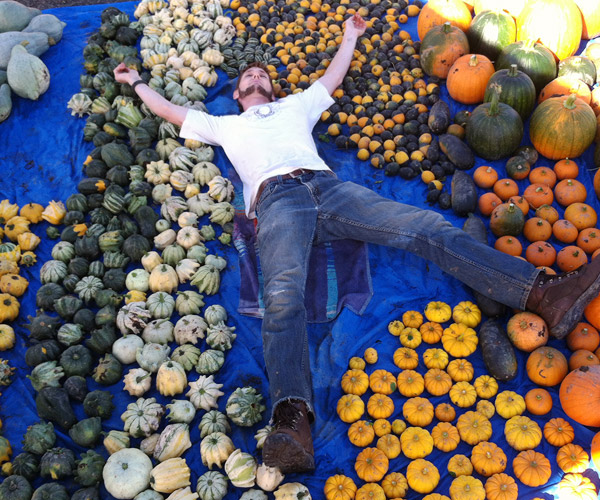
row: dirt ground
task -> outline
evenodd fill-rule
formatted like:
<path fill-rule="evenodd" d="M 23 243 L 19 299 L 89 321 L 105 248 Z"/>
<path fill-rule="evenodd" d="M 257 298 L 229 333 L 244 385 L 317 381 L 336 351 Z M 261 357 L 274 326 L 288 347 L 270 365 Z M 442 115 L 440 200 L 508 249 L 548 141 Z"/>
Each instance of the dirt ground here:
<path fill-rule="evenodd" d="M 41 10 L 53 8 L 80 5 L 92 5 L 105 4 L 120 3 L 131 0 L 15 0 L 29 7 L 34 7 Z"/>

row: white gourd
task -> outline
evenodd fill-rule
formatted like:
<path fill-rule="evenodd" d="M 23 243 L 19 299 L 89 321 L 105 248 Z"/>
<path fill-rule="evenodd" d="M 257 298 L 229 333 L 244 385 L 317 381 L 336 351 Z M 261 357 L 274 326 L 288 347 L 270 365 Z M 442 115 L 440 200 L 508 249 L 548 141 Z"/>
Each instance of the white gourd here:
<path fill-rule="evenodd" d="M 27 26 L 34 17 L 40 15 L 41 11 L 35 8 L 30 8 L 18 2 L 10 0 L 6 0 L 4 1 L 0 1 L 0 33 L 12 31 L 21 31 Z"/>
<path fill-rule="evenodd" d="M 42 14 L 32 18 L 29 24 L 21 31 L 26 32 L 42 32 L 48 34 L 48 40 L 50 45 L 56 45 L 62 38 L 63 30 L 66 25 L 66 23 L 62 21 L 57 17 L 51 14 Z"/>
<path fill-rule="evenodd" d="M 116 340 L 112 346 L 112 354 L 123 364 L 129 364 L 135 362 L 136 358 L 136 352 L 138 348 L 142 348 L 144 344 L 142 338 L 136 335 L 126 335 Z"/>
<path fill-rule="evenodd" d="M 50 74 L 46 65 L 36 56 L 29 54 L 23 45 L 20 44 L 13 47 L 7 69 L 7 77 L 8 83 L 13 91 L 19 96 L 33 100 L 37 100 L 40 96 L 47 91 L 50 83 Z"/>

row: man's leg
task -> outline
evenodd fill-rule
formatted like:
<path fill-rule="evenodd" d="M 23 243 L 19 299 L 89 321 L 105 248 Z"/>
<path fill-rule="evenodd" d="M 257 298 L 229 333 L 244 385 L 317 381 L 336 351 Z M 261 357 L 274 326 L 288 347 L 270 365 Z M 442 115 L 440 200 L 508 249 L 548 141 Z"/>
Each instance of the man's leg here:
<path fill-rule="evenodd" d="M 265 312 L 262 327 L 264 357 L 268 374 L 273 412 L 274 431 L 267 437 L 263 449 L 263 462 L 269 466 L 278 466 L 283 473 L 314 470 L 313 447 L 309 424 L 309 415 L 312 411 L 312 392 L 304 298 L 308 262 L 316 226 L 317 212 L 308 190 L 296 180 L 289 180 L 287 184 L 278 186 L 259 207 L 258 241 L 264 284 Z"/>
<path fill-rule="evenodd" d="M 318 238 L 352 238 L 404 249 L 431 261 L 445 271 L 479 292 L 510 307 L 529 310 L 542 316 L 546 321 L 552 334 L 557 337 L 563 337 L 571 331 L 579 320 L 587 303 L 600 292 L 600 260 L 596 259 L 590 264 L 579 271 L 555 278 L 545 276 L 529 263 L 498 251 L 487 245 L 483 245 L 447 221 L 439 213 L 399 203 L 381 196 L 369 189 L 350 182 L 339 182 L 319 178 L 317 190 L 324 193 L 319 198 Z"/>

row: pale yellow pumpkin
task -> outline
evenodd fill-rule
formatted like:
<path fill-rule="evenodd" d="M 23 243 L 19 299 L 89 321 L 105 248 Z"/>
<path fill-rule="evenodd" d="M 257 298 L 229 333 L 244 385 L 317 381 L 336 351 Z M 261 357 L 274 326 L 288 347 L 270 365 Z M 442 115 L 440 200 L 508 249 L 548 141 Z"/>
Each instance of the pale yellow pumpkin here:
<path fill-rule="evenodd" d="M 4 324 L 0 324 L 0 351 L 4 351 L 12 348 L 15 344 L 15 334 L 14 330 L 10 325 Z"/>
<path fill-rule="evenodd" d="M 538 424 L 527 416 L 517 415 L 506 421 L 505 428 L 505 437 L 509 445 L 515 450 L 520 451 L 537 448 L 536 447 L 540 444 L 542 436 L 542 432 Z"/>
<path fill-rule="evenodd" d="M 502 417 L 506 419 L 523 414 L 526 408 L 526 404 L 524 398 L 520 395 L 513 391 L 506 390 L 498 394 L 495 401 L 496 412 Z"/>
<path fill-rule="evenodd" d="M 160 394 L 164 396 L 172 396 L 183 393 L 187 386 L 187 376 L 185 370 L 181 364 L 175 361 L 170 360 L 161 364 L 156 375 L 156 387 Z"/>
<path fill-rule="evenodd" d="M 459 416 L 456 426 L 459 432 L 461 439 L 467 443 L 474 446 L 480 442 L 489 440 L 492 435 L 492 426 L 490 422 L 486 417 L 479 413 L 474 411 L 468 411 Z"/>
<path fill-rule="evenodd" d="M 11 241 L 16 242 L 18 241 L 18 236 L 27 232 L 29 232 L 30 221 L 24 217 L 18 216 L 14 216 L 6 222 L 4 228 L 5 236 L 9 238 Z"/>

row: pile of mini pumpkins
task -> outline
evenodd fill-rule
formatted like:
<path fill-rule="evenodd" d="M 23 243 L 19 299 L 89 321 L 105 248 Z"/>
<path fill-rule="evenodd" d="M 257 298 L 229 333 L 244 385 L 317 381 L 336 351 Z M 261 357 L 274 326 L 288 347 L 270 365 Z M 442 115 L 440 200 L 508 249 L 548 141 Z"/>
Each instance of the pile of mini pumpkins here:
<path fill-rule="evenodd" d="M 525 414 L 544 415 L 550 411 L 552 398 L 543 388 L 535 387 L 524 396 L 510 390 L 502 390 L 498 381 L 485 372 L 474 378 L 474 368 L 467 358 L 477 349 L 479 341 L 476 329 L 482 317 L 477 306 L 465 301 L 452 308 L 444 302 L 429 302 L 423 314 L 418 311 L 406 311 L 400 320 L 393 321 L 387 326 L 390 333 L 398 338 L 401 345 L 393 353 L 393 364 L 401 370 L 399 374 L 374 366 L 379 360 L 377 349 L 367 348 L 362 357 L 351 357 L 348 370 L 341 378 L 342 396 L 337 403 L 337 413 L 343 422 L 350 424 L 347 431 L 350 442 L 359 449 L 354 465 L 356 476 L 364 483 L 359 487 L 350 476 L 340 474 L 329 477 L 323 489 L 328 500 L 405 498 L 410 490 L 419 493 L 427 500 L 445 500 L 449 497 L 436 492 L 442 473 L 427 457 L 435 450 L 452 455 L 447 464 L 447 472 L 453 479 L 448 492 L 451 499 L 519 499 L 519 482 L 530 487 L 541 487 L 550 481 L 552 467 L 548 454 L 535 450 L 543 439 L 556 450 L 555 461 L 564 474 L 557 487 L 560 496 L 587 499 L 598 498 L 595 486 L 583 473 L 591 464 L 600 465 L 600 432 L 590 447 L 574 444 L 575 430 L 565 418 L 557 417 L 547 420 L 543 426 Z M 491 438 L 501 430 L 493 427 L 492 418 L 496 413 L 504 419 L 504 437 L 515 455 L 511 465 L 506 452 Z M 462 442 L 470 446 L 471 457 L 454 452 Z M 401 394 L 402 410 L 398 410 L 397 392 Z M 422 364 L 426 367 L 424 374 L 417 368 Z M 405 473 L 397 472 L 404 467 Z"/>

